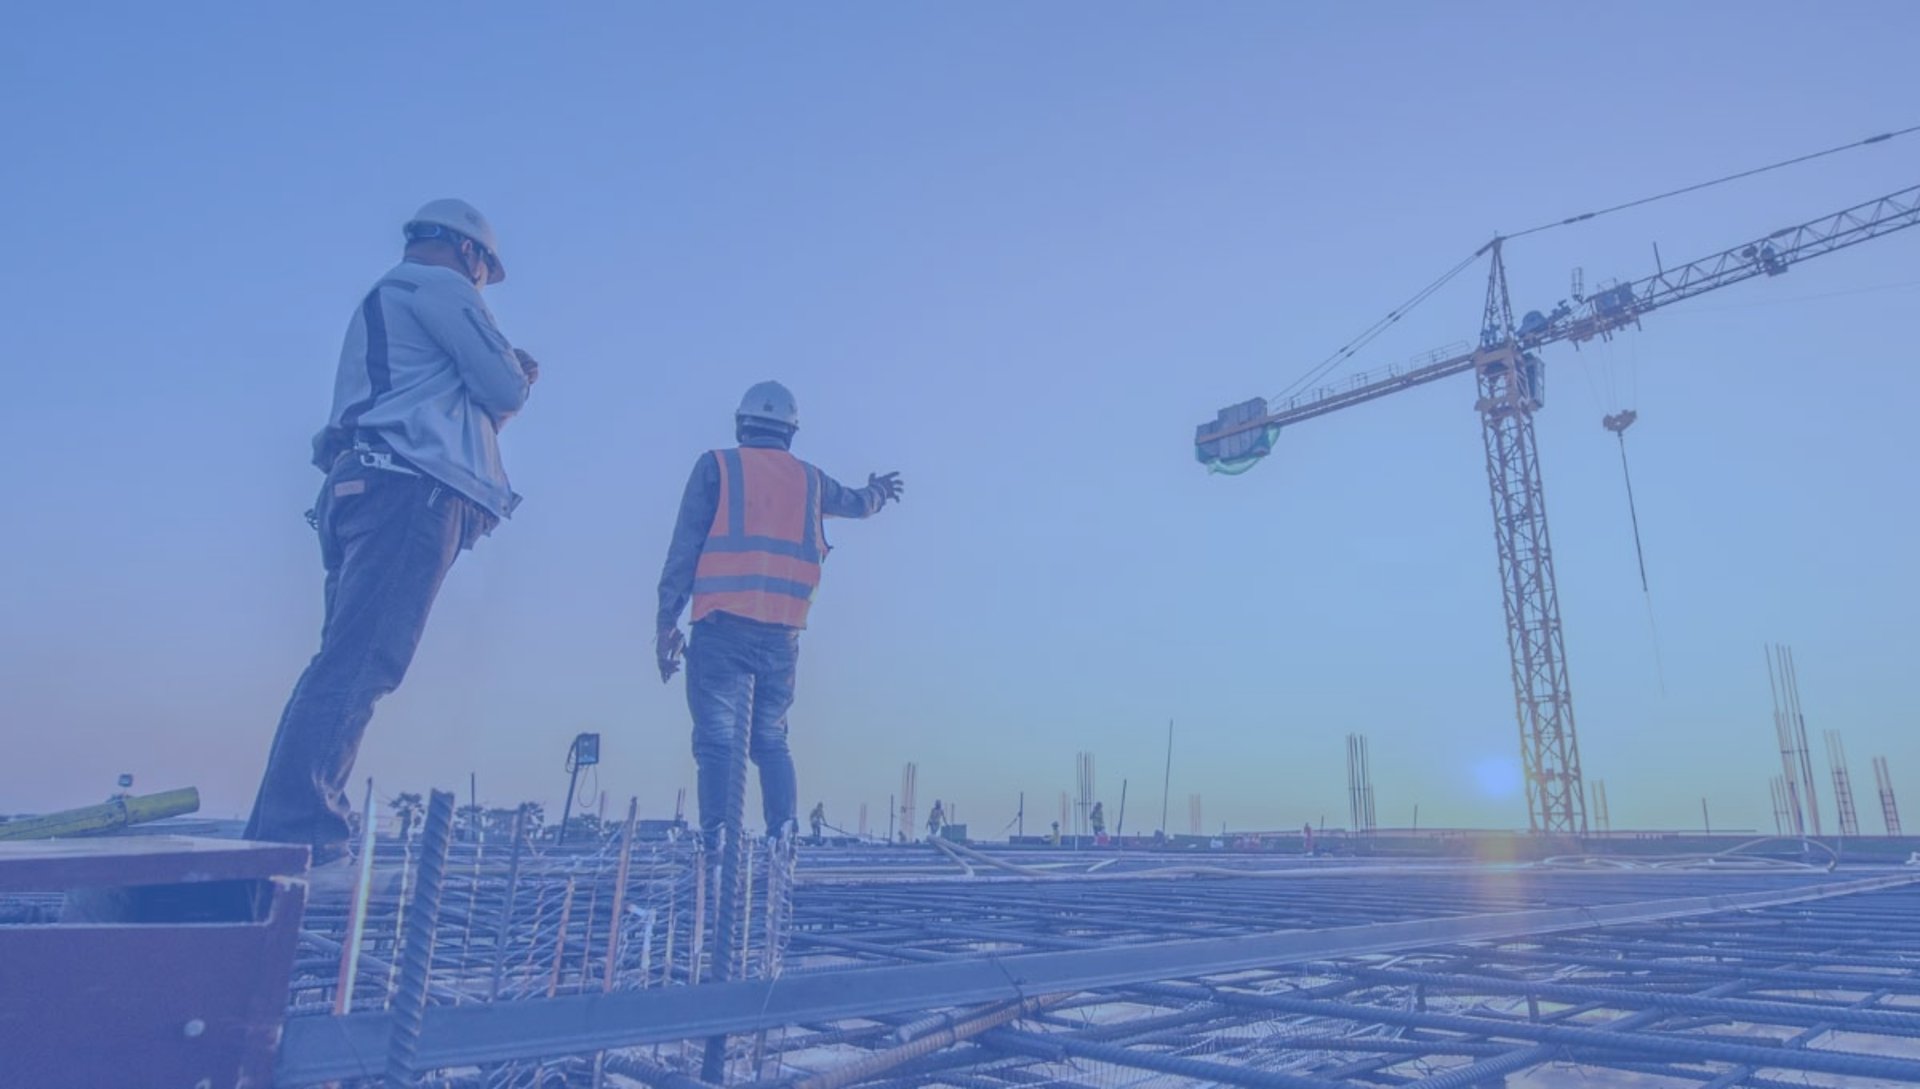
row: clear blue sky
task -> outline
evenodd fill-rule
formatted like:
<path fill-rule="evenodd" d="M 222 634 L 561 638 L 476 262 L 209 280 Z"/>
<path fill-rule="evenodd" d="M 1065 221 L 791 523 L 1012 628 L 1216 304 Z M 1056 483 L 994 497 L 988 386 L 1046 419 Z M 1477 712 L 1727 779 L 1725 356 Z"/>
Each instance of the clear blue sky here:
<path fill-rule="evenodd" d="M 582 728 L 605 734 L 602 787 L 658 816 L 693 778 L 682 689 L 652 674 L 653 590 L 680 487 L 697 452 L 730 439 L 729 410 L 748 382 L 778 376 L 802 398 L 801 453 L 847 482 L 899 468 L 910 497 L 871 523 L 842 525 L 805 648 L 793 730 L 804 796 L 850 827 L 862 801 L 878 826 L 905 761 L 919 763 L 920 811 L 944 797 L 976 831 L 998 832 L 1022 790 L 1039 827 L 1089 750 L 1111 813 L 1128 778 L 1128 827 L 1157 824 L 1165 722 L 1178 719 L 1172 827 L 1200 792 L 1210 827 L 1344 823 L 1343 733 L 1369 733 L 1382 823 L 1525 825 L 1479 428 L 1464 377 L 1300 427 L 1250 476 L 1210 478 L 1191 460 L 1191 427 L 1226 403 L 1276 390 L 1492 234 L 1920 121 L 1905 87 L 1920 15 L 1913 4 L 1335 5 L 188 5 L 38 3 L 0 14 L 0 304 L 6 312 L 6 599 L 0 611 L 0 811 L 90 803 L 130 770 L 142 789 L 198 784 L 211 814 L 245 809 L 284 695 L 318 640 L 320 564 L 302 515 L 320 479 L 306 462 L 352 305 L 398 252 L 398 223 L 427 197 L 462 195 L 493 217 L 513 277 L 488 295 L 505 331 L 545 364 L 533 402 L 504 440 L 522 512 L 453 570 L 407 685 L 380 706 L 359 766 L 387 793 L 478 780 L 484 800 L 560 799 L 565 745 Z M 1704 794 L 1718 824 L 1771 828 L 1766 781 L 1777 770 L 1761 644 L 1795 645 L 1811 728 L 1844 730 L 1866 829 L 1879 829 L 1868 757 L 1884 753 L 1920 812 L 1915 603 L 1916 230 L 1675 308 L 1609 347 L 1555 348 L 1540 433 L 1584 763 L 1608 784 L 1615 826 L 1695 826 Z M 1544 309 L 1582 266 L 1589 284 L 1707 252 L 1920 180 L 1920 136 L 1512 244 L 1515 303 Z M 1472 271 L 1381 340 L 1359 365 L 1394 362 L 1475 334 L 1482 278 Z M 1631 446 L 1666 681 L 1660 690 L 1607 410 L 1638 408 Z"/>

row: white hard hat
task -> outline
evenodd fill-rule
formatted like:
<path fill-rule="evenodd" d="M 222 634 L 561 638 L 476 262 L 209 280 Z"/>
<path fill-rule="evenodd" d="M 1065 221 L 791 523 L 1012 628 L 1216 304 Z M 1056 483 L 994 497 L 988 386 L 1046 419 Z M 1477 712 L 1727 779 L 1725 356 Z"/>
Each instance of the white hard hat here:
<path fill-rule="evenodd" d="M 455 198 L 442 198 L 427 202 L 402 228 L 409 240 L 419 237 L 434 237 L 431 227 L 447 230 L 474 242 L 481 248 L 488 267 L 488 285 L 502 282 L 506 275 L 493 228 L 483 215 L 466 201 Z"/>
<path fill-rule="evenodd" d="M 736 420 L 764 420 L 797 430 L 799 426 L 797 405 L 791 392 L 781 383 L 774 381 L 763 381 L 749 388 L 736 412 Z"/>

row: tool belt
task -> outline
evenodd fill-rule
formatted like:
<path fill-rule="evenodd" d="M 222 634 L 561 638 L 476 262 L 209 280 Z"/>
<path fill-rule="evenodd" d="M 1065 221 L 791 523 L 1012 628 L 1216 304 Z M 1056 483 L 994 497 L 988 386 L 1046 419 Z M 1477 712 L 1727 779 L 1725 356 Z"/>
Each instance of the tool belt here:
<path fill-rule="evenodd" d="M 348 452 L 356 454 L 362 466 L 388 472 L 393 472 L 408 476 L 421 477 L 425 475 L 414 465 L 394 452 L 388 442 L 379 432 L 361 429 L 354 432 L 352 446 Z"/>
<path fill-rule="evenodd" d="M 376 431 L 357 429 L 351 432 L 331 427 L 316 440 L 316 463 L 322 464 L 329 474 L 350 458 L 355 458 L 362 467 L 409 477 L 428 479 L 427 474 L 393 451 L 389 443 Z M 303 513 L 309 526 L 316 530 L 321 527 L 316 507 Z"/>
<path fill-rule="evenodd" d="M 349 455 L 356 456 L 364 467 L 422 478 L 427 475 L 417 466 L 395 453 L 387 439 L 378 430 L 329 428 L 315 438 L 313 464 L 324 472 L 329 472 Z"/>

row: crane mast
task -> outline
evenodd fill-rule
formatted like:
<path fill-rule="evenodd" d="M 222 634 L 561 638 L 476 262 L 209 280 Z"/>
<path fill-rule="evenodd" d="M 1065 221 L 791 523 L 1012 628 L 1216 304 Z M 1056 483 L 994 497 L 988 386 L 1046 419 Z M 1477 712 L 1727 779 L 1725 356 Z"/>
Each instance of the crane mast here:
<path fill-rule="evenodd" d="M 1277 405 L 1259 397 L 1230 406 L 1196 429 L 1196 454 L 1211 470 L 1238 474 L 1265 458 L 1285 427 L 1457 374 L 1475 374 L 1493 515 L 1531 830 L 1540 833 L 1584 834 L 1587 830 L 1586 806 L 1533 418 L 1544 402 L 1543 367 L 1535 351 L 1550 343 L 1609 338 L 1650 311 L 1754 277 L 1780 275 L 1800 262 L 1920 224 L 1920 186 L 1913 186 L 1761 237 L 1698 260 L 1561 302 L 1548 312 L 1530 311 L 1516 324 L 1507 288 L 1501 237 L 1481 249 L 1491 263 L 1479 343 L 1467 350 L 1438 352 L 1412 365 L 1310 390 Z"/>
<path fill-rule="evenodd" d="M 1533 418 L 1544 402 L 1540 360 L 1521 348 L 1508 294 L 1502 250 L 1498 240 L 1491 246 L 1490 273 L 1479 348 L 1473 355 L 1498 557 L 1531 829 L 1537 832 L 1585 835 L 1587 828 L 1585 801 L 1547 517 Z"/>

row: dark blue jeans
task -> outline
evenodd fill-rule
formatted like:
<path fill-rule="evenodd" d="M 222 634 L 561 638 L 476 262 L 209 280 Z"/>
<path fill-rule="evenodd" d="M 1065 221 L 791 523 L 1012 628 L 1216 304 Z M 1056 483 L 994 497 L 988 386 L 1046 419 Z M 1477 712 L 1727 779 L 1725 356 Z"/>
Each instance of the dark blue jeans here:
<path fill-rule="evenodd" d="M 693 720 L 693 750 L 698 766 L 698 797 L 701 825 L 710 838 L 724 824 L 737 830 L 744 817 L 745 763 L 749 755 L 759 771 L 765 821 L 768 834 L 777 834 L 784 822 L 796 819 L 797 788 L 788 741 L 787 713 L 793 701 L 797 670 L 799 630 L 716 613 L 694 624 L 687 654 L 687 696 Z"/>
<path fill-rule="evenodd" d="M 309 844 L 319 865 L 348 853 L 351 804 L 346 790 L 354 759 L 377 700 L 399 686 L 415 652 L 437 592 L 457 555 L 494 524 L 492 515 L 430 477 L 405 475 L 362 465 L 356 453 L 343 454 L 327 477 L 314 511 L 325 572 L 325 604 L 321 646 L 297 682 L 281 718 L 245 836 L 250 839 Z"/>

